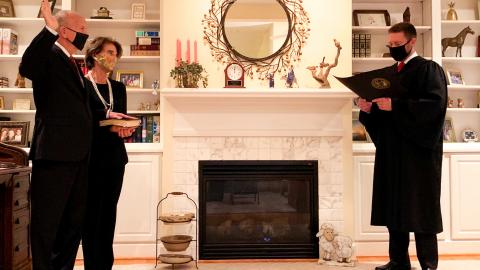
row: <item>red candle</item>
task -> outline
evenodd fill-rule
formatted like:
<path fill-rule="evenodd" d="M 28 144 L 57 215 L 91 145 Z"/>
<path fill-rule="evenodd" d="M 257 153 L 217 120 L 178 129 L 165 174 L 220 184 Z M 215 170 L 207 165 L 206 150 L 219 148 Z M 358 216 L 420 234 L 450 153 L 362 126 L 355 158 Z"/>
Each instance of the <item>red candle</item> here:
<path fill-rule="evenodd" d="M 197 42 L 195 39 L 194 44 L 194 59 L 195 63 L 198 63 L 198 59 L 197 48 Z"/>
<path fill-rule="evenodd" d="M 190 40 L 187 40 L 187 50 L 186 55 L 187 63 L 190 63 Z"/>
<path fill-rule="evenodd" d="M 176 50 L 176 63 L 177 67 L 180 66 L 181 56 L 181 43 L 180 39 L 177 39 Z"/>

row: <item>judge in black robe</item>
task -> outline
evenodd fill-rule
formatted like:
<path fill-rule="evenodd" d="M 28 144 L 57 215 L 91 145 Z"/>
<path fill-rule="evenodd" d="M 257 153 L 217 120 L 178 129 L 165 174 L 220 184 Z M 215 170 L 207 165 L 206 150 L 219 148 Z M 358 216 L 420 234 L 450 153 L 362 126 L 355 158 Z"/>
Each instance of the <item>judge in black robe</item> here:
<path fill-rule="evenodd" d="M 405 89 L 404 93 L 397 97 L 375 100 L 371 103 L 361 100 L 362 106 L 371 106 L 370 111 L 362 109 L 360 113 L 360 120 L 366 128 L 376 148 L 374 172 L 371 225 L 388 226 L 390 237 L 389 249 L 390 263 L 375 269 L 410 269 L 410 263 L 408 254 L 409 232 L 415 232 L 418 258 L 423 269 L 436 269 L 438 262 L 437 234 L 443 231 L 440 204 L 441 173 L 443 150 L 443 139 L 442 132 L 447 104 L 447 87 L 444 72 L 438 64 L 418 56 L 414 50 L 414 42 L 407 41 L 411 48 L 409 55 L 390 68 L 400 79 L 402 85 Z M 406 40 L 413 40 L 404 32 L 411 29 L 409 23 L 400 27 L 400 32 L 391 32 L 397 30 L 394 25 L 389 33 L 394 35 L 403 34 Z M 386 102 L 390 102 L 390 110 L 384 108 Z M 404 65 L 401 70 L 397 72 L 398 65 Z M 406 60 L 406 64 L 400 64 Z"/>

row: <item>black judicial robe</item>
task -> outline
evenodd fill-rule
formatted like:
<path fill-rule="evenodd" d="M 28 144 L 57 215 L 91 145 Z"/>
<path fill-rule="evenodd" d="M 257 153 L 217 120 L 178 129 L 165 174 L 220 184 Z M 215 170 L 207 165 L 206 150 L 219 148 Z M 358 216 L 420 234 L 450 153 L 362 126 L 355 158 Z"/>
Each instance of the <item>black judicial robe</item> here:
<path fill-rule="evenodd" d="M 443 231 L 440 205 L 441 173 L 443 150 L 443 139 L 442 132 L 447 104 L 447 87 L 445 75 L 442 68 L 436 63 L 417 56 L 409 61 L 399 73 L 401 83 L 406 89 L 405 93 L 398 97 L 392 99 L 392 112 L 382 111 L 374 103 L 370 113 L 360 112 L 360 120 L 366 128 L 376 147 L 373 187 L 371 224 L 385 226 L 391 229 L 402 231 L 430 233 L 438 233 Z M 396 64 L 391 67 L 392 72 L 396 72 Z"/>

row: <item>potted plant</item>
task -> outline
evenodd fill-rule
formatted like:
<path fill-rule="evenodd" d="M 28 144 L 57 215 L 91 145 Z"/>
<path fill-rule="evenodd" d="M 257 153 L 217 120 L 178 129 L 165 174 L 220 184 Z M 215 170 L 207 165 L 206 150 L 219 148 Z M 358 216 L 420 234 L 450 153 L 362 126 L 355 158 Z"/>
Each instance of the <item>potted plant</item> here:
<path fill-rule="evenodd" d="M 198 88 L 198 82 L 201 80 L 204 87 L 208 86 L 208 76 L 203 66 L 198 63 L 190 63 L 183 61 L 181 61 L 179 66 L 177 66 L 173 69 L 172 69 L 169 76 L 176 80 L 177 87 L 182 88 Z"/>

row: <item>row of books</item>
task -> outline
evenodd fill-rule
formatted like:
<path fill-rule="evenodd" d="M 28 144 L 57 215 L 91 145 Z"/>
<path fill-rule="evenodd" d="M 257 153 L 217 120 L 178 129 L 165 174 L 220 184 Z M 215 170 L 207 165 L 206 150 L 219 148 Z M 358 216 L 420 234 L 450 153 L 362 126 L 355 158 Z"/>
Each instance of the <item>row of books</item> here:
<path fill-rule="evenodd" d="M 369 57 L 371 56 L 371 34 L 353 34 L 352 37 L 352 56 L 356 58 Z"/>
<path fill-rule="evenodd" d="M 10 28 L 0 28 L 0 54 L 7 55 L 14 55 L 18 54 L 18 35 L 16 31 Z"/>
<path fill-rule="evenodd" d="M 133 115 L 141 120 L 141 126 L 137 127 L 134 133 L 131 137 L 125 139 L 124 141 L 127 143 L 160 143 L 160 115 Z"/>
<path fill-rule="evenodd" d="M 160 40 L 159 31 L 135 31 L 136 39 L 136 44 L 130 46 L 130 56 L 160 56 Z"/>

